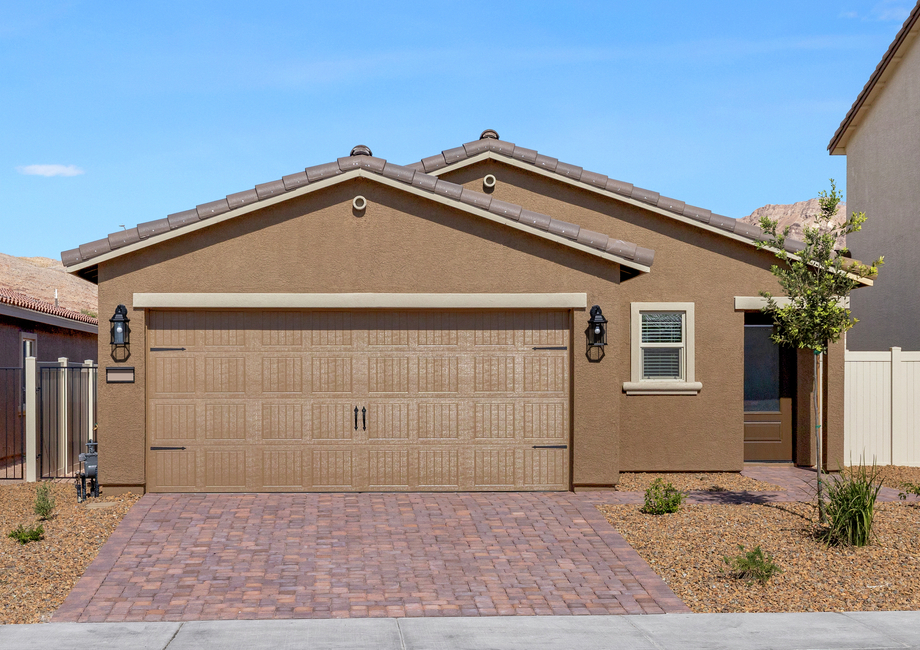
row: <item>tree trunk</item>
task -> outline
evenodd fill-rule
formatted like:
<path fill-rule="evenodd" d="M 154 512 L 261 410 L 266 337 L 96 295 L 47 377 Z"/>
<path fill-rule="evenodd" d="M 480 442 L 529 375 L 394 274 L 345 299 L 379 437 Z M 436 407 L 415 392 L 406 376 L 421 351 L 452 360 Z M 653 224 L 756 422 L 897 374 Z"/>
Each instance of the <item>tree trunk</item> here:
<path fill-rule="evenodd" d="M 815 372 L 814 385 L 815 395 L 814 399 L 815 407 L 815 427 L 817 470 L 817 494 L 820 524 L 826 523 L 825 505 L 823 495 L 822 475 L 823 467 L 823 367 L 823 353 L 815 352 Z"/>

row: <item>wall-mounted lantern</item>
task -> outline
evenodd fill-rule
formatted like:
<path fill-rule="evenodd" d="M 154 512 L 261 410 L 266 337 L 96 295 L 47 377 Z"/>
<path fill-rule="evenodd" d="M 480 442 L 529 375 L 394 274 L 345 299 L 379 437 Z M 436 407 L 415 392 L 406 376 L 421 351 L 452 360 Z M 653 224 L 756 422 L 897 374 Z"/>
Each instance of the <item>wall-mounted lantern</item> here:
<path fill-rule="evenodd" d="M 603 315 L 601 308 L 597 304 L 591 308 L 586 333 L 586 342 L 587 346 L 586 355 L 590 361 L 600 361 L 604 355 L 604 348 L 607 344 L 607 325 L 608 321 Z"/>
<path fill-rule="evenodd" d="M 126 361 L 130 355 L 130 333 L 129 320 L 127 316 L 127 308 L 123 305 L 118 305 L 113 316 L 110 320 L 111 326 L 111 335 L 112 357 L 115 362 Z"/>

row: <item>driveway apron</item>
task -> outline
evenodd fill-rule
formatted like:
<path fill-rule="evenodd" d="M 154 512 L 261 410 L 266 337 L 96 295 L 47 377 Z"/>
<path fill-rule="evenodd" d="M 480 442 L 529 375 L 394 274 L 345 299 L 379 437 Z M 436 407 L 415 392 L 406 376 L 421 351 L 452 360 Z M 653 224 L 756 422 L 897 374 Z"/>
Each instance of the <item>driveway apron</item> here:
<path fill-rule="evenodd" d="M 147 494 L 128 514 L 52 619 L 57 622 L 175 621 L 233 619 L 438 616 L 638 614 L 690 611 L 599 513 L 594 504 L 608 501 L 603 493 L 425 493 L 365 494 Z"/>

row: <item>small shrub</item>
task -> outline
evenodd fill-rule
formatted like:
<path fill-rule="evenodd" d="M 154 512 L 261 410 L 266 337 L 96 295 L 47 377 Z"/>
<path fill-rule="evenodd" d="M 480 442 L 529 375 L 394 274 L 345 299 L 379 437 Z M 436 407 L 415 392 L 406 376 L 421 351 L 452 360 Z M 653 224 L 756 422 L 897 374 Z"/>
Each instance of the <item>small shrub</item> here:
<path fill-rule="evenodd" d="M 736 578 L 745 580 L 749 582 L 757 581 L 764 585 L 775 575 L 784 571 L 774 561 L 771 555 L 763 552 L 759 544 L 752 550 L 746 552 L 744 546 L 739 544 L 738 547 L 741 553 L 733 557 L 723 556 L 723 561 L 728 565 L 731 575 Z"/>
<path fill-rule="evenodd" d="M 43 539 L 44 531 L 43 527 L 39 525 L 26 529 L 21 523 L 16 529 L 8 533 L 8 537 L 14 539 L 23 545 L 33 541 L 38 541 Z"/>
<path fill-rule="evenodd" d="M 920 497 L 920 484 L 917 484 L 909 482 L 904 482 L 900 484 L 903 491 L 899 493 L 899 499 L 902 500 L 906 499 L 908 495 L 912 494 Z"/>
<path fill-rule="evenodd" d="M 865 546 L 870 544 L 876 499 L 882 486 L 876 466 L 867 467 L 862 464 L 843 469 L 839 476 L 827 482 L 827 499 L 826 510 L 829 526 L 818 534 L 829 545 L 846 546 Z"/>
<path fill-rule="evenodd" d="M 641 512 L 656 515 L 675 513 L 679 510 L 680 506 L 686 495 L 680 491 L 670 482 L 666 483 L 660 477 L 655 479 L 645 492 L 645 502 Z"/>
<path fill-rule="evenodd" d="M 55 507 L 55 500 L 51 492 L 51 483 L 45 482 L 38 485 L 36 492 L 36 496 L 34 504 L 34 513 L 39 516 L 42 520 L 47 520 L 51 515 Z"/>

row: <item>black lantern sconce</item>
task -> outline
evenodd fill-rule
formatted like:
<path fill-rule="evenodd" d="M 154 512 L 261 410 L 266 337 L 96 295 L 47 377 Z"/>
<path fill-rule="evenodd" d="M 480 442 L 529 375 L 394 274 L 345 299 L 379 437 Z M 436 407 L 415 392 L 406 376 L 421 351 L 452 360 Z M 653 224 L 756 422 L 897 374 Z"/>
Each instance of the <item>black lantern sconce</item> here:
<path fill-rule="evenodd" d="M 123 305 L 118 305 L 113 316 L 110 320 L 111 326 L 111 335 L 112 357 L 116 362 L 125 362 L 130 356 L 130 333 L 129 320 L 127 316 L 127 308 Z"/>
<path fill-rule="evenodd" d="M 596 362 L 600 361 L 605 356 L 604 348 L 607 344 L 607 326 L 608 320 L 603 316 L 601 308 L 597 305 L 591 307 L 586 334 L 586 342 L 587 346 L 586 355 L 589 361 Z"/>

